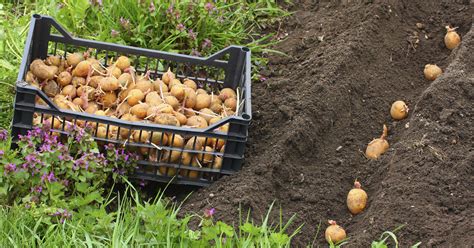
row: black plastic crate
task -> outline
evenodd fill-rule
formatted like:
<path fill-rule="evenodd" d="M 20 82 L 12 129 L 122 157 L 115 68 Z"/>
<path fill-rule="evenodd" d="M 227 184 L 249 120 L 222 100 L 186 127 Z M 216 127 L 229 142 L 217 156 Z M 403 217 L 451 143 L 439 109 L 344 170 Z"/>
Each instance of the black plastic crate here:
<path fill-rule="evenodd" d="M 52 132 L 65 136 L 70 134 L 68 125 L 93 124 L 95 136 L 99 127 L 103 127 L 107 130 L 104 137 L 93 137 L 101 144 L 111 143 L 125 146 L 131 150 L 137 150 L 148 155 L 142 155 L 134 178 L 187 185 L 205 186 L 225 175 L 231 175 L 241 169 L 251 116 L 251 74 L 250 51 L 247 47 L 231 46 L 207 58 L 196 57 L 77 38 L 73 37 L 52 18 L 47 16 L 33 15 L 31 22 L 16 86 L 12 132 L 13 137 L 26 134 L 34 126 L 32 121 L 40 119 L 41 124 L 46 117 L 51 119 Z M 107 66 L 108 61 L 121 55 L 129 56 L 137 72 L 143 73 L 149 71 L 152 79 L 159 77 L 170 67 L 179 79 L 189 78 L 214 90 L 230 87 L 238 92 L 238 103 L 236 115 L 227 117 L 204 129 L 168 126 L 151 123 L 132 122 L 80 112 L 60 109 L 40 90 L 26 83 L 25 78 L 31 61 L 37 58 L 45 59 L 48 55 L 60 55 L 64 57 L 70 53 L 87 50 L 95 58 L 104 60 L 103 65 Z M 214 146 L 212 151 L 197 150 L 194 142 L 192 149 L 165 144 L 162 138 L 159 144 L 152 144 L 152 136 L 157 133 L 165 133 L 171 141 L 180 136 L 186 139 L 196 137 L 204 139 L 206 144 L 211 138 L 214 143 L 225 142 L 225 148 L 222 153 Z M 182 154 L 189 153 L 202 162 L 207 154 L 213 161 L 206 167 L 195 167 L 190 164 L 183 164 Z M 124 139 L 120 132 L 139 132 L 141 142 L 135 142 L 128 137 Z M 217 131 L 219 127 L 229 124 L 227 133 Z M 48 105 L 41 105 L 34 103 L 38 96 Z M 174 161 L 173 156 L 180 152 L 178 161 Z M 147 133 L 151 137 L 147 140 L 141 140 Z M 218 162 L 220 158 L 222 163 L 219 169 Z M 112 131 L 116 131 L 116 136 Z"/>

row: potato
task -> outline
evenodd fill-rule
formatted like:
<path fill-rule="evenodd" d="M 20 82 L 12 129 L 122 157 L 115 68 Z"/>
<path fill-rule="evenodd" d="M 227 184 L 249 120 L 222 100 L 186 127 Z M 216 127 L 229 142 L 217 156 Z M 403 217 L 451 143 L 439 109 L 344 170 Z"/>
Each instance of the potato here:
<path fill-rule="evenodd" d="M 206 164 L 213 161 L 213 157 L 214 157 L 212 154 L 200 153 L 198 154 L 197 155 L 197 159 L 202 163 Z M 203 148 L 202 151 L 209 152 L 214 152 L 214 149 L 211 147 L 207 146 Z"/>
<path fill-rule="evenodd" d="M 173 134 L 175 135 L 170 135 L 168 138 L 168 145 L 172 147 L 183 148 L 184 146 L 184 140 L 182 136 L 177 134 Z"/>
<path fill-rule="evenodd" d="M 180 124 L 176 117 L 170 114 L 159 114 L 154 118 L 154 122 L 158 124 L 164 125 L 179 126 L 180 126 Z"/>
<path fill-rule="evenodd" d="M 32 83 L 34 82 L 37 83 L 37 79 L 36 81 L 34 74 L 30 71 L 28 71 L 25 79 L 26 82 L 31 84 Z"/>
<path fill-rule="evenodd" d="M 159 79 L 157 79 L 152 83 L 154 87 L 154 90 L 160 94 L 161 94 L 161 92 L 168 92 L 169 90 L 168 86 L 162 81 Z M 160 92 L 160 87 L 161 87 L 161 91 Z"/>
<path fill-rule="evenodd" d="M 236 111 L 237 103 L 236 99 L 234 98 L 227 98 L 224 103 L 224 106 L 232 110 L 232 111 Z"/>
<path fill-rule="evenodd" d="M 69 97 L 69 99 L 74 99 L 76 96 L 76 88 L 72 85 L 67 85 L 62 89 L 61 94 Z"/>
<path fill-rule="evenodd" d="M 156 145 L 161 146 L 168 144 L 168 137 L 165 133 L 157 132 L 153 132 L 152 137 L 152 143 Z"/>
<path fill-rule="evenodd" d="M 92 76 L 102 76 L 106 74 L 106 70 L 104 69 L 102 65 L 97 59 L 93 58 L 88 58 L 87 61 L 89 61 L 91 65 L 92 72 Z"/>
<path fill-rule="evenodd" d="M 133 89 L 128 93 L 127 100 L 128 104 L 131 106 L 133 106 L 137 104 L 144 99 L 145 95 L 144 94 L 141 90 L 137 89 Z"/>
<path fill-rule="evenodd" d="M 169 68 L 167 69 L 169 70 L 162 75 L 162 80 L 165 84 L 170 85 L 168 84 L 172 81 L 171 80 L 175 79 L 175 74 L 171 72 L 171 69 Z"/>
<path fill-rule="evenodd" d="M 223 160 L 222 157 L 216 156 L 215 156 L 213 164 L 211 165 L 213 169 L 219 169 L 219 171 L 222 167 Z"/>
<path fill-rule="evenodd" d="M 104 77 L 99 75 L 95 76 L 93 76 L 91 77 L 88 85 L 90 85 L 92 87 L 97 88 L 99 85 L 101 80 L 105 78 Z"/>
<path fill-rule="evenodd" d="M 118 78 L 118 82 L 122 88 L 128 88 L 132 83 L 133 85 L 133 80 L 131 74 L 129 73 L 122 73 Z"/>
<path fill-rule="evenodd" d="M 175 110 L 177 110 L 180 106 L 180 104 L 178 100 L 175 96 L 166 96 L 164 99 L 164 101 L 165 103 L 170 105 Z"/>
<path fill-rule="evenodd" d="M 354 188 L 350 190 L 347 196 L 347 205 L 350 212 L 355 215 L 361 212 L 365 209 L 367 202 L 368 197 L 366 192 L 361 188 L 361 184 L 356 180 L 354 183 Z"/>
<path fill-rule="evenodd" d="M 164 102 L 161 98 L 159 94 L 157 92 L 153 91 L 153 92 L 148 93 L 145 98 L 145 102 L 151 106 L 156 106 Z"/>
<path fill-rule="evenodd" d="M 211 96 L 206 93 L 207 94 L 198 94 L 196 97 L 196 103 L 193 109 L 200 110 L 204 108 L 209 108 L 210 106 L 211 100 Z"/>
<path fill-rule="evenodd" d="M 173 110 L 174 111 L 172 107 L 171 106 L 171 105 L 164 103 L 162 104 L 158 104 L 160 105 L 156 106 L 159 113 L 173 114 Z"/>
<path fill-rule="evenodd" d="M 122 116 L 130 112 L 130 110 L 131 106 L 126 102 L 123 102 L 118 105 L 120 106 L 118 106 L 116 111 L 118 116 Z"/>
<path fill-rule="evenodd" d="M 206 142 L 198 138 L 194 137 L 192 137 L 192 138 L 188 140 L 185 146 L 185 149 L 190 150 L 194 150 L 198 151 L 202 150 L 204 144 L 202 143 Z"/>
<path fill-rule="evenodd" d="M 87 84 L 86 83 L 86 79 L 82 77 L 72 77 L 72 79 L 71 84 L 75 86 L 75 87 L 79 87 L 79 86 Z"/>
<path fill-rule="evenodd" d="M 59 55 L 51 55 L 47 57 L 46 62 L 47 65 L 53 65 L 59 67 L 61 64 L 62 59 L 61 58 Z"/>
<path fill-rule="evenodd" d="M 215 116 L 217 117 L 214 117 L 208 120 L 209 125 L 212 125 L 218 122 L 222 119 L 220 116 Z"/>
<path fill-rule="evenodd" d="M 172 177 L 176 175 L 176 168 L 162 166 L 160 167 L 159 168 L 159 173 L 164 176 L 167 176 Z M 179 160 L 179 157 L 180 153 L 175 151 L 173 151 L 171 157 L 173 158 L 169 161 L 171 162 L 175 162 Z M 169 151 L 165 151 L 165 153 L 163 153 L 163 156 L 162 161 L 164 161 L 168 162 L 168 158 L 170 153 Z"/>
<path fill-rule="evenodd" d="M 332 242 L 333 244 L 337 244 L 342 241 L 346 239 L 346 233 L 344 229 L 338 225 L 337 224 L 335 221 L 331 220 L 328 221 L 330 225 L 327 228 L 325 232 L 325 238 L 327 242 Z"/>
<path fill-rule="evenodd" d="M 76 66 L 82 61 L 84 60 L 84 56 L 80 53 L 74 53 L 72 54 L 68 54 L 67 57 L 67 61 L 68 65 L 75 67 Z"/>
<path fill-rule="evenodd" d="M 206 120 L 206 122 L 207 122 L 211 121 L 209 120 L 217 116 L 213 111 L 207 108 L 204 108 L 199 111 L 198 116 L 200 116 Z"/>
<path fill-rule="evenodd" d="M 232 98 L 236 99 L 236 94 L 234 90 L 230 88 L 225 88 L 220 91 L 219 97 L 222 101 L 226 101 L 227 99 Z"/>
<path fill-rule="evenodd" d="M 105 77 L 100 80 L 99 83 L 100 88 L 104 91 L 114 91 L 118 89 L 119 88 L 119 84 L 117 78 L 113 77 Z"/>
<path fill-rule="evenodd" d="M 85 108 L 85 112 L 89 113 L 90 114 L 95 114 L 98 110 L 98 105 L 92 102 L 89 102 L 89 103 L 86 109 Z"/>
<path fill-rule="evenodd" d="M 84 102 L 83 99 L 82 99 L 78 97 L 74 98 L 72 102 L 77 105 L 80 106 L 82 106 Z"/>
<path fill-rule="evenodd" d="M 94 88 L 90 86 L 79 86 L 76 91 L 77 96 L 82 97 L 83 97 L 83 94 L 87 94 L 87 99 L 90 100 L 94 99 Z"/>
<path fill-rule="evenodd" d="M 147 115 L 147 111 L 149 107 L 149 105 L 145 103 L 142 103 L 135 105 L 130 108 L 130 113 L 136 116 L 141 119 L 145 118 Z"/>
<path fill-rule="evenodd" d="M 193 89 L 195 92 L 197 89 L 197 85 L 193 80 L 189 79 L 186 78 L 186 80 L 185 78 L 183 84 L 188 87 Z"/>
<path fill-rule="evenodd" d="M 102 103 L 104 108 L 110 108 L 116 105 L 117 103 L 117 94 L 116 96 L 115 92 L 111 91 L 112 92 L 106 92 L 102 97 Z"/>
<path fill-rule="evenodd" d="M 192 159 L 193 159 L 193 155 L 189 153 L 185 152 L 183 152 L 181 156 L 181 164 L 187 166 L 191 165 Z"/>
<path fill-rule="evenodd" d="M 159 111 L 159 107 L 157 106 L 150 106 L 147 110 L 146 117 L 147 115 L 146 119 L 150 118 L 154 119 L 154 117 L 160 113 Z"/>
<path fill-rule="evenodd" d="M 118 95 L 121 102 L 125 100 L 131 90 L 133 90 L 135 85 L 133 83 L 131 84 L 126 88 L 128 89 L 121 90 Z"/>
<path fill-rule="evenodd" d="M 145 94 L 146 94 L 154 90 L 154 87 L 150 80 L 142 79 L 138 81 L 135 86 L 135 89 L 139 89 L 140 90 Z"/>
<path fill-rule="evenodd" d="M 91 64 L 88 60 L 79 62 L 73 71 L 73 76 L 86 77 L 89 73 L 91 69 Z"/>
<path fill-rule="evenodd" d="M 56 70 L 51 66 L 47 66 L 41 59 L 35 59 L 30 65 L 30 69 L 33 74 L 38 78 L 44 80 L 49 80 L 54 78 Z"/>
<path fill-rule="evenodd" d="M 212 138 L 208 138 L 206 146 L 207 145 L 213 147 L 217 150 L 219 150 L 225 145 L 226 141 L 223 139 Z"/>
<path fill-rule="evenodd" d="M 206 128 L 208 125 L 207 121 L 202 117 L 200 116 L 191 116 L 193 117 L 189 117 L 186 124 L 188 126 L 196 128 Z"/>
<path fill-rule="evenodd" d="M 63 87 L 67 85 L 71 84 L 72 80 L 72 76 L 69 72 L 65 71 L 62 71 L 58 76 L 56 82 Z"/>
<path fill-rule="evenodd" d="M 50 80 L 43 86 L 42 90 L 46 93 L 47 96 L 52 97 L 53 97 L 59 94 L 60 90 L 60 88 L 56 82 L 52 80 Z"/>
<path fill-rule="evenodd" d="M 197 179 L 198 178 L 200 173 L 199 171 L 191 170 L 181 170 L 180 173 L 181 176 L 193 179 Z M 191 161 L 191 166 L 194 167 L 199 168 L 200 166 L 197 160 L 194 156 L 192 156 L 190 157 Z M 183 162 L 184 165 L 189 166 L 188 164 L 184 164 Z M 187 157 L 186 159 L 188 159 Z"/>
<path fill-rule="evenodd" d="M 179 112 L 175 111 L 173 113 L 176 118 L 177 118 L 181 125 L 185 125 L 187 122 L 187 117 L 183 114 Z"/>
<path fill-rule="evenodd" d="M 195 91 L 191 88 L 186 88 L 184 89 L 185 93 L 185 97 L 184 99 L 185 103 L 185 107 L 188 108 L 194 108 L 196 103 L 196 95 Z"/>
<path fill-rule="evenodd" d="M 185 95 L 184 87 L 181 85 L 176 85 L 178 84 L 171 86 L 171 88 L 170 93 L 180 101 L 182 101 L 184 99 Z"/>
<path fill-rule="evenodd" d="M 171 80 L 168 86 L 169 86 L 169 90 L 170 89 L 174 86 L 176 85 L 183 86 L 180 80 L 178 79 L 174 79 L 172 80 Z"/>
<path fill-rule="evenodd" d="M 149 142 L 150 134 L 148 131 L 139 131 L 135 130 L 133 134 L 133 141 L 139 143 L 147 143 Z"/>
<path fill-rule="evenodd" d="M 122 73 L 120 69 L 117 67 L 112 65 L 107 68 L 108 75 L 117 79 L 118 78 L 119 78 Z"/>
<path fill-rule="evenodd" d="M 116 66 L 121 70 L 123 70 L 129 67 L 130 67 L 131 64 L 129 58 L 125 56 L 120 56 L 115 63 Z"/>
<path fill-rule="evenodd" d="M 222 105 L 222 100 L 221 102 L 220 98 L 214 96 L 212 97 L 211 98 L 211 104 L 209 108 L 210 109 L 214 112 L 218 114 L 220 114 L 221 113 L 223 108 Z"/>
<path fill-rule="evenodd" d="M 203 89 L 197 89 L 196 92 L 196 94 L 209 94 Z"/>

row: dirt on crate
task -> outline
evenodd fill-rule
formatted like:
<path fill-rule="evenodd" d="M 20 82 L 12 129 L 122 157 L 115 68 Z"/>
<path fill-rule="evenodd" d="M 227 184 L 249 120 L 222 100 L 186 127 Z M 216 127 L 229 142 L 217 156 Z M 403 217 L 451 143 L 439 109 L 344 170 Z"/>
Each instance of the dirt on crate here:
<path fill-rule="evenodd" d="M 474 242 L 474 149 L 474 71 L 474 34 L 469 1 L 368 1 L 308 1 L 296 1 L 292 10 L 297 12 L 282 26 L 280 33 L 288 32 L 286 39 L 275 48 L 288 54 L 288 57 L 273 56 L 266 74 L 268 81 L 253 84 L 253 120 L 250 130 L 245 165 L 242 171 L 232 176 L 224 178 L 210 186 L 193 193 L 183 206 L 184 211 L 200 212 L 207 208 L 216 207 L 216 218 L 228 221 L 237 220 L 240 205 L 245 210 L 250 208 L 253 218 L 258 219 L 265 215 L 270 204 L 275 200 L 277 209 L 272 215 L 276 222 L 280 206 L 286 219 L 297 214 L 292 229 L 304 223 L 301 233 L 295 238 L 293 247 L 301 247 L 311 244 L 320 222 L 321 226 L 315 245 L 324 246 L 324 231 L 328 219 L 332 219 L 345 228 L 350 238 L 348 247 L 366 247 L 383 232 L 406 224 L 398 233 L 402 248 L 420 241 L 427 247 L 463 247 Z M 359 179 L 369 196 L 368 208 L 362 213 L 353 217 L 346 208 L 346 197 L 355 179 Z M 368 142 L 381 135 L 383 123 L 388 125 L 390 150 L 377 161 L 366 160 L 363 153 Z M 444 47 L 445 25 L 457 26 L 463 40 L 461 46 L 451 51 Z M 391 120 L 389 112 L 391 103 L 400 99 L 404 100 L 410 108 L 409 118 L 398 122 Z M 423 78 L 423 67 L 429 63 L 439 65 L 444 71 L 443 75 L 432 83 Z"/>

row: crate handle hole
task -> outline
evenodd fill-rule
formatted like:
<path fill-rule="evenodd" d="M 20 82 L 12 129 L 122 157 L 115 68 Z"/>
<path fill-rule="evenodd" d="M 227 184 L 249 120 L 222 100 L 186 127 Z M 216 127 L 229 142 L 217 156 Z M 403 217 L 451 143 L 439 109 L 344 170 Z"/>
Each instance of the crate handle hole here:
<path fill-rule="evenodd" d="M 33 18 L 37 19 L 41 19 L 42 18 L 41 15 L 37 14 L 33 14 Z"/>
<path fill-rule="evenodd" d="M 251 51 L 250 50 L 248 47 L 242 47 L 242 51 L 247 52 Z"/>
<path fill-rule="evenodd" d="M 249 114 L 244 113 L 242 116 L 242 118 L 244 118 L 246 120 L 250 120 L 251 118 Z"/>

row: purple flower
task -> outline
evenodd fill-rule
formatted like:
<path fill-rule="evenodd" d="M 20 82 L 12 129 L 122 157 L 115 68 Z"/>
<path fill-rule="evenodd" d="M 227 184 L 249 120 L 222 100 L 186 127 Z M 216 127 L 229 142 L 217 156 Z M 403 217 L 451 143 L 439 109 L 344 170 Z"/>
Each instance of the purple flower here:
<path fill-rule="evenodd" d="M 151 13 L 155 12 L 156 9 L 154 4 L 152 0 L 150 3 L 149 10 Z"/>
<path fill-rule="evenodd" d="M 90 0 L 90 4 L 92 5 L 96 5 L 103 6 L 102 0 Z"/>
<path fill-rule="evenodd" d="M 112 172 L 117 174 L 120 175 L 124 175 L 126 171 L 125 170 L 125 169 L 114 168 L 113 167 Z"/>
<path fill-rule="evenodd" d="M 123 28 L 128 30 L 130 26 L 130 22 L 129 20 L 122 17 L 120 17 L 120 23 Z"/>
<path fill-rule="evenodd" d="M 197 50 L 193 48 L 191 52 L 191 55 L 194 56 L 199 56 L 197 57 L 201 56 L 201 53 Z"/>
<path fill-rule="evenodd" d="M 215 213 L 215 208 L 210 208 L 212 209 L 208 209 L 204 211 L 204 217 L 207 218 L 212 218 L 212 217 Z"/>
<path fill-rule="evenodd" d="M 46 173 L 44 173 L 41 177 L 41 182 L 44 182 L 46 180 L 49 182 L 53 182 L 57 181 L 53 172 L 48 173 L 50 174 Z"/>
<path fill-rule="evenodd" d="M 69 181 L 67 180 L 62 180 L 62 184 L 67 187 L 69 185 Z"/>
<path fill-rule="evenodd" d="M 112 29 L 111 32 L 111 36 L 114 38 L 119 36 L 119 32 L 114 29 Z"/>
<path fill-rule="evenodd" d="M 212 46 L 212 41 L 206 38 L 202 43 L 202 48 L 203 50 L 207 48 L 211 48 Z"/>
<path fill-rule="evenodd" d="M 141 180 L 139 184 L 141 187 L 145 187 L 145 181 L 143 180 Z"/>
<path fill-rule="evenodd" d="M 197 33 L 193 32 L 193 29 L 189 29 L 188 32 L 188 37 L 193 40 L 196 40 L 197 36 Z"/>
<path fill-rule="evenodd" d="M 259 75 L 259 80 L 262 82 L 266 81 L 268 79 L 262 75 Z"/>
<path fill-rule="evenodd" d="M 5 172 L 4 171 L 5 174 L 9 172 L 12 172 L 16 170 L 16 165 L 12 163 L 8 163 L 10 164 L 7 164 L 4 166 Z"/>
<path fill-rule="evenodd" d="M 207 3 L 206 3 L 204 7 L 207 12 L 210 13 L 216 10 L 216 8 L 213 3 L 209 2 Z"/>
<path fill-rule="evenodd" d="M 0 157 L 3 157 L 4 153 L 4 151 L 2 150 L 0 150 Z"/>
<path fill-rule="evenodd" d="M 174 13 L 174 6 L 175 5 L 171 4 L 166 11 L 166 13 L 170 15 Z"/>
<path fill-rule="evenodd" d="M 43 189 L 42 186 L 36 186 L 32 188 L 31 191 L 32 192 L 41 193 Z"/>
<path fill-rule="evenodd" d="M 74 171 L 75 170 L 78 170 L 79 168 L 83 168 L 87 170 L 89 166 L 89 162 L 85 160 L 87 159 L 87 157 L 85 154 L 84 156 L 77 160 L 75 162 L 73 166 Z"/>
<path fill-rule="evenodd" d="M 186 29 L 184 25 L 181 23 L 180 23 L 176 26 L 177 30 L 178 30 L 182 32 L 183 31 Z"/>
<path fill-rule="evenodd" d="M 8 131 L 4 129 L 0 130 L 0 141 L 3 141 L 7 139 L 8 135 Z"/>
<path fill-rule="evenodd" d="M 110 143 L 106 145 L 103 147 L 107 150 L 113 150 L 115 147 L 113 143 Z"/>

